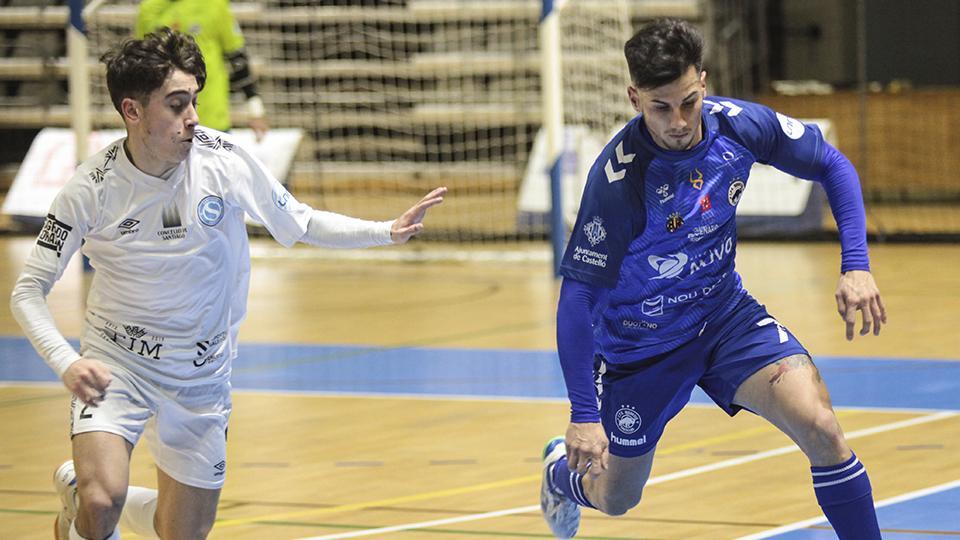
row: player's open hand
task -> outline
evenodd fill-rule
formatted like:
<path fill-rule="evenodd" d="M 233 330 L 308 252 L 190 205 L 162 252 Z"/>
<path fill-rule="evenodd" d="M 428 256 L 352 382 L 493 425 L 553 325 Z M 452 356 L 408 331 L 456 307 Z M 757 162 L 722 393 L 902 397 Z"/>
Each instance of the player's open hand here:
<path fill-rule="evenodd" d="M 609 442 L 601 423 L 577 423 L 571 422 L 566 432 L 565 439 L 569 469 L 584 474 L 589 470 L 592 474 L 596 475 L 607 469 L 609 456 L 608 448 Z"/>
<path fill-rule="evenodd" d="M 104 400 L 106 390 L 112 380 L 111 372 L 101 361 L 91 359 L 81 358 L 69 366 L 62 377 L 63 383 L 72 394 L 85 404 L 94 407 Z"/>
<path fill-rule="evenodd" d="M 391 239 L 396 244 L 403 244 L 413 236 L 419 233 L 423 228 L 422 221 L 428 209 L 443 202 L 443 197 L 447 191 L 447 187 L 439 187 L 429 193 L 417 203 L 398 218 L 391 226 Z"/>
<path fill-rule="evenodd" d="M 863 270 L 851 270 L 841 275 L 835 294 L 839 314 L 846 323 L 846 340 L 853 340 L 858 310 L 862 313 L 862 326 L 859 335 L 867 335 L 873 330 L 874 335 L 879 335 L 882 325 L 887 323 L 886 311 L 879 290 L 871 273 Z"/>

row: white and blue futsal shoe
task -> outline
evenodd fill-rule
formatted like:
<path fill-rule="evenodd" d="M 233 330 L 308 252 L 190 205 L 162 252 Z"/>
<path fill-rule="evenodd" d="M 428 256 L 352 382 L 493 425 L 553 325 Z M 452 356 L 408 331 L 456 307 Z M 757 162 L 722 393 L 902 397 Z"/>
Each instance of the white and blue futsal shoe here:
<path fill-rule="evenodd" d="M 58 514 L 55 523 L 55 537 L 59 540 L 68 540 L 70 527 L 77 514 L 77 481 L 73 461 L 69 459 L 57 469 L 53 477 L 53 485 L 61 500 L 62 508 Z"/>
<path fill-rule="evenodd" d="M 543 451 L 543 473 L 540 496 L 540 503 L 543 516 L 552 532 L 557 538 L 568 539 L 575 536 L 579 527 L 581 512 L 580 507 L 573 501 L 553 487 L 551 477 L 554 464 L 567 454 L 563 437 L 556 437 L 548 441 Z"/>

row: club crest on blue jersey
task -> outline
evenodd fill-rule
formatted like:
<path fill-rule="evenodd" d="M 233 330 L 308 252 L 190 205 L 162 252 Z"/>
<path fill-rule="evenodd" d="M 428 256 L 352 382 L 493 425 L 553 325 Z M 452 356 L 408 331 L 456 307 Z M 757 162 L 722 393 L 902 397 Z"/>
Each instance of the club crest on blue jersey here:
<path fill-rule="evenodd" d="M 728 190 L 728 201 L 731 206 L 736 206 L 740 200 L 743 194 L 745 187 L 745 183 L 738 178 L 733 181 L 730 186 Z"/>
<path fill-rule="evenodd" d="M 668 217 L 666 223 L 666 229 L 671 233 L 677 230 L 682 227 L 684 221 L 679 212 L 672 212 Z"/>
<path fill-rule="evenodd" d="M 626 405 L 622 405 L 616 414 L 615 419 L 617 427 L 623 434 L 632 434 L 639 430 L 642 423 L 640 415 L 635 411 L 633 407 Z"/>
<path fill-rule="evenodd" d="M 699 169 L 695 169 L 689 173 L 689 181 L 692 186 L 697 190 L 701 190 L 703 186 L 704 182 L 704 178 L 703 174 Z"/>
<path fill-rule="evenodd" d="M 214 195 L 210 195 L 203 198 L 199 203 L 197 211 L 199 220 L 205 225 L 212 227 L 216 226 L 221 220 L 224 214 L 224 204 L 222 198 Z"/>
<path fill-rule="evenodd" d="M 712 209 L 712 204 L 709 195 L 705 195 L 699 200 L 700 212 L 704 213 Z"/>
<path fill-rule="evenodd" d="M 590 222 L 584 225 L 583 230 L 591 246 L 595 246 L 604 240 L 607 234 L 605 229 L 602 224 L 602 220 L 599 216 L 595 216 Z"/>

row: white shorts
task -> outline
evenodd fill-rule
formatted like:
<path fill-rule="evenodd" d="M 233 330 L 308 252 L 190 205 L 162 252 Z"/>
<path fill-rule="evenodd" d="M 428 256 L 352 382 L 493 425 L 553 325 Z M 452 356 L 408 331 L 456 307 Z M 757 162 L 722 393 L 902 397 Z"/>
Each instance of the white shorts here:
<path fill-rule="evenodd" d="M 175 480 L 186 485 L 207 489 L 219 489 L 223 485 L 226 466 L 226 439 L 228 422 L 231 411 L 230 383 L 220 383 L 179 388 L 157 385 L 132 375 L 120 368 L 107 363 L 113 377 L 103 401 L 96 407 L 85 406 L 74 396 L 71 407 L 71 437 L 81 433 L 102 431 L 119 435 L 135 446 L 141 435 L 145 433 L 149 448 L 159 468 Z"/>

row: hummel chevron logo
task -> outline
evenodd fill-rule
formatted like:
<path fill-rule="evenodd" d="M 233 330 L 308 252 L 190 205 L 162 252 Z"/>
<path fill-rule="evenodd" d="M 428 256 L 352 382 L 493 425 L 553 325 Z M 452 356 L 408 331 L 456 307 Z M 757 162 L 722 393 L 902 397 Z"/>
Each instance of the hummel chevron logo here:
<path fill-rule="evenodd" d="M 704 100 L 704 104 L 713 105 L 709 112 L 711 114 L 715 114 L 724 110 L 724 106 L 730 110 L 726 114 L 731 117 L 736 116 L 744 109 L 729 101 L 714 102 L 709 100 Z"/>
<path fill-rule="evenodd" d="M 608 159 L 604 169 L 609 183 L 621 180 L 625 177 L 626 169 L 616 170 L 613 167 L 612 161 Z M 623 142 L 621 141 L 616 148 L 616 153 L 618 164 L 626 164 L 632 162 L 636 154 L 623 154 Z"/>
<path fill-rule="evenodd" d="M 779 343 L 785 343 L 789 338 L 789 336 L 781 323 L 775 319 L 768 317 L 763 319 L 756 323 L 757 326 L 761 327 L 773 324 L 776 326 L 778 333 Z"/>

